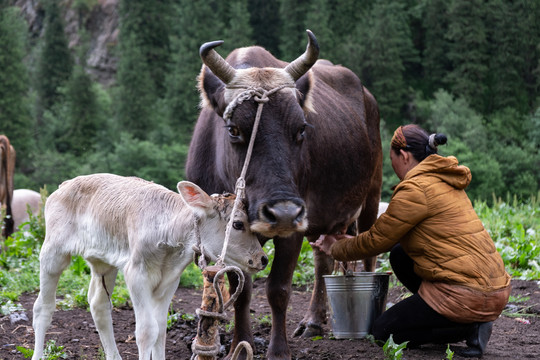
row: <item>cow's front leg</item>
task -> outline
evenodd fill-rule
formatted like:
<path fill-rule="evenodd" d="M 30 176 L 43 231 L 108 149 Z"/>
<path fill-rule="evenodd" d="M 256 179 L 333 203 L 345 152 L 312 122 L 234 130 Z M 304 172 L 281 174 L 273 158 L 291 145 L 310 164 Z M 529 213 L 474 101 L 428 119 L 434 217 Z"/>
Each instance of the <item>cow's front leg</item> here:
<path fill-rule="evenodd" d="M 323 331 L 322 324 L 326 323 L 326 303 L 327 295 L 323 275 L 329 275 L 332 271 L 334 262 L 332 258 L 321 251 L 317 248 L 313 248 L 314 254 L 315 277 L 313 290 L 309 308 L 299 325 L 294 332 L 294 336 L 312 337 L 315 336 L 323 335 Z M 315 241 L 316 238 L 310 239 L 309 241 Z"/>
<path fill-rule="evenodd" d="M 238 344 L 242 341 L 246 341 L 250 343 L 252 347 L 254 346 L 253 337 L 251 329 L 250 316 L 250 305 L 252 294 L 252 279 L 250 275 L 244 273 L 245 281 L 242 291 L 234 304 L 235 314 L 234 312 L 235 324 L 233 339 L 229 353 L 226 359 L 230 359 Z M 230 291 L 232 295 L 235 292 L 238 285 L 238 278 L 236 274 L 230 273 L 228 275 L 230 286 Z M 242 351 L 240 355 L 239 359 L 245 359 L 245 351 Z"/>
<path fill-rule="evenodd" d="M 302 245 L 303 237 L 301 233 L 288 238 L 280 238 L 274 239 L 275 255 L 270 274 L 269 274 L 266 285 L 267 296 L 272 313 L 272 321 L 271 336 L 267 354 L 267 359 L 274 360 L 286 360 L 291 359 L 291 355 L 287 338 L 286 321 L 286 314 L 291 292 L 292 276 L 295 269 Z"/>

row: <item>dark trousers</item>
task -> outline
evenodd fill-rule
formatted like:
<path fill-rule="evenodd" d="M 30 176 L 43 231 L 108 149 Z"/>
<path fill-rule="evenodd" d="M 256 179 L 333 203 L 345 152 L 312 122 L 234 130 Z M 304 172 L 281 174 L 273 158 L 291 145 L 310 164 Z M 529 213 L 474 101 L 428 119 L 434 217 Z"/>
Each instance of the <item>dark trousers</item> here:
<path fill-rule="evenodd" d="M 428 343 L 441 343 L 441 344 L 458 342 L 466 339 L 473 332 L 474 325 L 457 323 L 449 320 L 435 311 L 417 294 L 422 280 L 414 272 L 412 259 L 405 253 L 399 243 L 390 251 L 390 262 L 394 273 L 398 279 L 413 295 L 399 302 L 384 312 L 380 317 L 375 320 L 372 330 L 372 334 L 375 339 L 384 343 L 392 335 L 395 343 L 409 341 L 408 348 Z"/>

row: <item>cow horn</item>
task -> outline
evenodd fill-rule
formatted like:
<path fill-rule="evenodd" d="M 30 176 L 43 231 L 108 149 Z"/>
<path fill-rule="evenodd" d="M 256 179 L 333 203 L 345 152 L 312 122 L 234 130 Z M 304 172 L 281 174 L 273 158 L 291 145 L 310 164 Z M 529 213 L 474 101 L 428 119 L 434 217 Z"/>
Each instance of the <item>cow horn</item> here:
<path fill-rule="evenodd" d="M 223 44 L 223 40 L 217 40 L 219 41 L 208 42 L 202 45 L 199 52 L 202 60 L 205 65 L 221 80 L 227 85 L 233 78 L 235 74 L 236 70 L 221 57 L 214 49 L 214 48 Z"/>
<path fill-rule="evenodd" d="M 299 57 L 286 66 L 285 71 L 289 73 L 293 77 L 294 81 L 298 80 L 304 74 L 314 65 L 318 58 L 319 54 L 319 46 L 316 38 L 313 33 L 309 30 L 307 30 L 308 36 L 309 41 L 305 52 Z"/>

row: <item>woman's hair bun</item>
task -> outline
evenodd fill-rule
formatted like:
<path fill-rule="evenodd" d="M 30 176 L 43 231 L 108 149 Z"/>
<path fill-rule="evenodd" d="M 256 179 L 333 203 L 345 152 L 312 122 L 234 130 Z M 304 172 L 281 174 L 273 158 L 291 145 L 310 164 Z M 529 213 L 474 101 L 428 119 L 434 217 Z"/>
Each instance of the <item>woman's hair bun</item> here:
<path fill-rule="evenodd" d="M 435 133 L 434 141 L 436 145 L 443 145 L 447 143 L 447 138 L 445 134 L 441 133 L 437 133 L 436 135 Z"/>

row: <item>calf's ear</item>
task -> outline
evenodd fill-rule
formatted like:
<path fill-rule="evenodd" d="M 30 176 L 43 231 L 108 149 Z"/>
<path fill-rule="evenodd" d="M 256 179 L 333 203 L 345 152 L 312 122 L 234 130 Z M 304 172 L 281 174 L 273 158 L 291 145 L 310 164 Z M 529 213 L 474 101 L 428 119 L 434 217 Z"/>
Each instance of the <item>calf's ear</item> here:
<path fill-rule="evenodd" d="M 178 190 L 184 201 L 188 206 L 195 210 L 201 210 L 207 212 L 212 209 L 212 198 L 197 185 L 191 182 L 187 181 L 182 181 L 177 184 Z"/>

